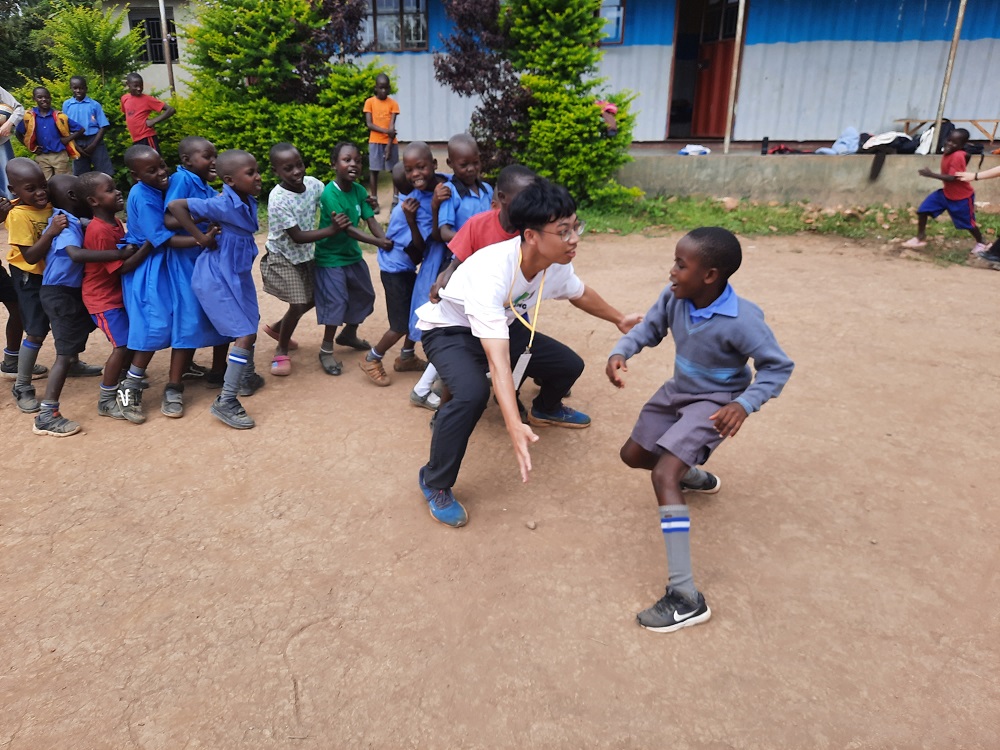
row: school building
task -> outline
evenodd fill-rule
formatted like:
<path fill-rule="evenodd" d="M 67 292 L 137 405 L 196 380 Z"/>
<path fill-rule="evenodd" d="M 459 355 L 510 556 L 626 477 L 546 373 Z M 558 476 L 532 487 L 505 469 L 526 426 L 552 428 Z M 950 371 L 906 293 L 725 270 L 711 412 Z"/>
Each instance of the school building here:
<path fill-rule="evenodd" d="M 934 120 L 959 12 L 964 13 L 947 99 L 946 118 L 1000 120 L 1000 106 L 994 93 L 1000 62 L 1000 2 L 996 0 L 604 0 L 602 10 L 607 32 L 600 71 L 609 91 L 629 89 L 638 95 L 633 105 L 638 115 L 633 139 L 640 142 L 660 142 L 669 138 L 696 141 L 725 137 L 735 68 L 736 79 L 731 138 L 736 141 L 782 140 L 833 141 L 848 125 L 870 133 L 902 128 L 896 120 Z M 367 34 L 376 56 L 396 67 L 394 81 L 401 110 L 398 127 L 402 140 L 442 141 L 466 128 L 476 101 L 460 98 L 434 80 L 433 57 L 453 27 L 440 0 L 370 0 Z M 146 89 L 168 88 L 158 3 L 138 0 L 129 8 L 129 24 L 144 23 L 151 39 L 147 47 Z M 166 0 L 167 30 L 191 20 L 187 0 Z M 181 64 L 172 66 L 180 94 L 184 92 L 185 49 L 173 38 L 170 53 Z"/>

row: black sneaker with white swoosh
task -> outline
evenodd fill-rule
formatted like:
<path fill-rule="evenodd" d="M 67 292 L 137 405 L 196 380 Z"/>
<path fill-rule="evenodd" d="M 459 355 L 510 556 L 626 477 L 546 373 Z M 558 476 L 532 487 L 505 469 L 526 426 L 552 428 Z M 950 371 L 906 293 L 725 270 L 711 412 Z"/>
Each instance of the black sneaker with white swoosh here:
<path fill-rule="evenodd" d="M 707 604 L 703 595 L 699 591 L 696 602 L 692 602 L 682 595 L 667 587 L 665 595 L 653 606 L 639 613 L 636 618 L 639 625 L 648 630 L 656 632 L 671 632 L 708 621 L 711 616 L 711 611 Z"/>

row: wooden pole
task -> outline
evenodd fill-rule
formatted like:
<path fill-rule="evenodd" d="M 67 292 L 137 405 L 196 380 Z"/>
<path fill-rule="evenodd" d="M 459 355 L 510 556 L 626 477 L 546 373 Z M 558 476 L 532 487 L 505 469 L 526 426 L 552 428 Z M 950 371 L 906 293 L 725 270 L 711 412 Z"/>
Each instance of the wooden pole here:
<path fill-rule="evenodd" d="M 170 48 L 170 37 L 166 11 L 164 0 L 159 0 L 159 9 L 161 24 L 161 33 L 164 59 L 167 70 L 169 87 L 172 95 L 176 95 L 176 92 Z"/>
<path fill-rule="evenodd" d="M 743 42 L 743 37 L 745 20 L 746 0 L 739 0 L 738 5 L 737 25 L 728 103 L 723 153 L 728 154 L 730 150 L 735 110 L 738 80 Z"/>
<path fill-rule="evenodd" d="M 952 74 L 967 4 L 967 0 L 960 0 L 959 8 L 954 31 L 940 97 L 934 129 L 934 133 L 931 153 L 937 153 L 937 143 L 940 137 L 942 123 Z"/>

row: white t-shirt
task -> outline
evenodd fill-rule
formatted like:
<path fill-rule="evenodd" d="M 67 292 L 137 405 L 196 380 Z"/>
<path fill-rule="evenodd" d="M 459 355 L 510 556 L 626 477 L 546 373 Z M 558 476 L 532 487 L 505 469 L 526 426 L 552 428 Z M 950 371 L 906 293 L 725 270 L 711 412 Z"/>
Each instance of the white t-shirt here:
<path fill-rule="evenodd" d="M 460 265 L 440 294 L 441 302 L 423 304 L 416 312 L 418 319 L 417 328 L 424 331 L 443 327 L 460 326 L 469 328 L 477 338 L 508 339 L 510 326 L 516 318 L 508 303 L 509 298 L 523 317 L 530 319 L 533 314 L 539 288 L 544 277 L 542 299 L 576 299 L 583 295 L 586 287 L 576 274 L 571 264 L 550 266 L 545 272 L 537 274 L 530 282 L 525 279 L 518 264 L 520 236 L 479 250 Z"/>
<path fill-rule="evenodd" d="M 13 111 L 9 118 L 11 125 L 11 133 L 13 134 L 15 128 L 23 119 L 24 115 L 24 111 L 23 107 L 9 92 L 0 87 L 0 102 L 10 107 Z M 9 142 L 11 135 L 0 139 L 0 145 Z"/>
<path fill-rule="evenodd" d="M 316 230 L 320 196 L 324 189 L 323 183 L 315 177 L 305 176 L 304 181 L 305 190 L 301 193 L 295 193 L 286 189 L 279 184 L 272 189 L 268 199 L 268 228 L 267 247 L 269 251 L 280 254 L 294 264 L 299 264 L 314 259 L 315 243 L 298 244 L 292 241 L 286 230 L 296 226 L 305 231 Z"/>

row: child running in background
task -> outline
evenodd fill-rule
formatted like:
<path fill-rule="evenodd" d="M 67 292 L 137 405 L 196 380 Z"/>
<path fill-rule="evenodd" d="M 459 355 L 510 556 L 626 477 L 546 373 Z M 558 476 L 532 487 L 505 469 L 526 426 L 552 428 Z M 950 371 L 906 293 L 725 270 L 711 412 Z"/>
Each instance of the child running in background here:
<path fill-rule="evenodd" d="M 342 141 L 334 147 L 331 158 L 336 178 L 328 184 L 321 195 L 319 229 L 323 230 L 335 225 L 339 228 L 346 218 L 347 227 L 316 243 L 315 256 L 315 301 L 317 322 L 326 327 L 319 355 L 320 363 L 327 374 L 340 376 L 343 364 L 334 357 L 333 342 L 360 351 L 367 351 L 372 347 L 369 342 L 358 337 L 357 328 L 374 310 L 375 294 L 367 264 L 364 260 L 359 242 L 364 242 L 383 249 L 391 249 L 393 243 L 385 237 L 381 226 L 376 220 L 365 189 L 355 182 L 361 171 L 361 157 L 356 145 Z M 368 235 L 358 229 L 363 219 L 372 233 Z M 388 380 L 380 362 L 376 362 L 382 378 Z M 360 366 L 370 378 L 375 379 L 362 361 Z M 337 328 L 342 325 L 344 330 L 335 339 Z"/>
<path fill-rule="evenodd" d="M 378 74 L 375 81 L 374 95 L 366 100 L 363 109 L 367 126 L 370 130 L 369 145 L 370 190 L 373 201 L 373 210 L 379 213 L 378 194 L 378 177 L 380 172 L 387 169 L 391 171 L 398 161 L 398 144 L 395 124 L 400 111 L 398 104 L 389 94 L 391 90 L 390 78 L 384 74 Z M 394 186 L 393 207 L 398 201 L 398 193 Z"/>
<path fill-rule="evenodd" d="M 394 167 L 394 186 L 410 187 L 411 192 L 393 208 L 386 236 L 393 244 L 389 250 L 380 249 L 378 253 L 381 280 L 385 291 L 389 328 L 374 347 L 370 350 L 361 366 L 377 386 L 389 385 L 390 380 L 381 363 L 388 349 L 404 338 L 402 351 L 393 364 L 396 372 L 425 370 L 428 363 L 415 355 L 413 338 L 409 335 L 411 309 L 417 275 L 416 267 L 423 259 L 431 231 L 431 216 L 430 205 L 438 178 L 435 172 L 436 163 L 427 144 L 422 142 L 412 142 L 404 149 L 401 180 Z M 415 401 L 411 392 L 411 402 L 432 409 L 436 408 L 439 399 L 428 391 L 429 395 Z M 401 196 L 407 191 L 400 190 Z"/>
<path fill-rule="evenodd" d="M 171 392 L 172 402 L 166 407 L 179 417 L 183 412 L 183 402 L 176 399 L 183 392 L 183 380 L 203 379 L 210 388 L 222 387 L 230 341 L 216 331 L 202 309 L 191 288 L 191 280 L 197 259 L 203 250 L 196 245 L 188 248 L 171 248 L 167 255 L 167 266 L 171 280 L 172 321 L 170 381 L 181 385 L 180 390 Z M 171 178 L 164 200 L 165 206 L 175 199 L 190 198 L 212 198 L 218 193 L 209 183 L 217 179 L 216 166 L 217 153 L 214 144 L 203 137 L 189 136 L 180 141 L 178 149 L 180 164 Z M 213 346 L 213 358 L 211 371 L 193 362 L 195 349 Z M 168 228 L 182 235 L 186 234 L 168 213 L 164 221 Z M 208 231 L 208 223 L 200 224 L 202 232 Z"/>
<path fill-rule="evenodd" d="M 104 333 L 113 349 L 104 366 L 104 375 L 100 386 L 97 410 L 99 415 L 122 420 L 136 421 L 142 415 L 133 411 L 125 414 L 117 400 L 118 385 L 131 363 L 132 353 L 128 348 L 128 319 L 123 300 L 121 275 L 132 271 L 143 261 L 152 249 L 152 244 L 147 241 L 138 250 L 132 245 L 122 247 L 126 230 L 115 214 L 124 209 L 124 198 L 111 177 L 101 172 L 89 172 L 79 177 L 76 188 L 77 197 L 88 205 L 93 217 L 83 234 L 86 257 L 82 282 L 82 301 L 95 325 Z"/>
<path fill-rule="evenodd" d="M 717 226 L 694 229 L 677 243 L 669 285 L 640 323 L 622 337 L 612 351 L 605 373 L 617 388 L 625 387 L 621 374 L 627 371 L 626 361 L 646 347 L 656 346 L 671 332 L 675 339 L 674 375 L 648 400 L 620 454 L 625 465 L 650 471 L 667 552 L 669 580 L 665 595 L 655 604 L 637 615 L 640 626 L 658 632 L 670 632 L 707 621 L 712 613 L 693 580 L 689 543 L 690 517 L 682 491 L 717 493 L 722 485 L 718 477 L 699 469 L 725 438 L 736 435 L 747 416 L 759 410 L 763 403 L 780 393 L 794 366 L 777 343 L 759 307 L 737 296 L 728 281 L 741 264 L 741 247 L 735 235 Z M 755 377 L 747 365 L 748 359 L 754 359 Z"/>
<path fill-rule="evenodd" d="M 265 254 L 259 265 L 265 291 L 290 305 L 283 318 L 272 326 L 266 324 L 263 331 L 278 341 L 271 365 L 271 375 L 286 376 L 291 373 L 290 351 L 298 347 L 291 337 L 301 317 L 314 306 L 315 266 L 315 241 L 332 237 L 349 226 L 348 216 L 342 213 L 332 218 L 330 225 L 317 230 L 317 216 L 324 187 L 320 180 L 305 174 L 305 166 L 301 154 L 293 144 L 284 142 L 273 145 L 269 152 L 270 163 L 280 182 L 271 191 L 268 201 L 268 235 Z"/>
<path fill-rule="evenodd" d="M 191 287 L 218 333 L 236 340 L 230 353 L 221 394 L 211 406 L 211 414 L 233 429 L 250 429 L 256 425 L 238 400 L 241 386 L 254 371 L 254 349 L 260 317 L 256 290 L 251 270 L 257 251 L 254 235 L 258 228 L 256 197 L 261 193 L 262 183 L 256 159 L 245 150 L 228 150 L 219 155 L 215 166 L 224 184 L 222 193 L 210 199 L 191 198 L 174 200 L 168 206 L 169 210 L 205 251 L 197 259 Z M 214 234 L 201 232 L 196 220 L 209 221 L 221 228 L 217 250 L 212 247 L 216 240 Z"/>
<path fill-rule="evenodd" d="M 83 265 L 87 260 L 120 258 L 133 252 L 135 248 L 96 253 L 82 249 L 84 234 L 80 217 L 90 213 L 76 191 L 78 178 L 70 175 L 55 175 L 49 180 L 48 187 L 53 209 L 52 225 L 60 218 L 65 227 L 53 240 L 45 256 L 45 264 L 39 296 L 44 311 L 50 322 L 57 357 L 47 380 L 44 396 L 32 430 L 35 434 L 59 437 L 71 436 L 81 429 L 79 424 L 62 416 L 59 410 L 59 401 L 66 378 L 75 359 L 86 347 L 88 336 L 95 326 L 87 312 L 82 299 Z M 31 262 L 39 260 L 41 250 L 33 248 L 25 253 L 25 259 Z"/>
<path fill-rule="evenodd" d="M 967 171 L 967 159 L 963 148 L 969 140 L 969 131 L 963 128 L 955 128 L 945 141 L 941 163 L 941 173 L 937 174 L 925 167 L 919 170 L 920 175 L 942 181 L 943 187 L 926 197 L 918 209 L 918 235 L 902 244 L 906 248 L 920 248 L 926 246 L 926 229 L 928 218 L 939 216 L 942 212 L 947 211 L 955 228 L 970 231 L 977 243 L 971 252 L 980 255 L 987 251 L 987 246 L 975 221 L 975 194 L 972 185 L 959 179 L 958 174 Z"/>
<path fill-rule="evenodd" d="M 144 422 L 141 403 L 146 370 L 155 352 L 172 346 L 173 306 L 167 248 L 189 248 L 196 244 L 192 236 L 176 235 L 166 226 L 164 219 L 164 200 L 170 177 L 167 165 L 157 151 L 147 145 L 134 145 L 124 153 L 125 162 L 135 183 L 128 195 L 127 204 L 128 225 L 125 241 L 138 247 L 149 241 L 153 249 L 131 271 L 122 274 L 123 298 L 129 321 L 127 347 L 134 352 L 131 365 L 118 390 L 118 403 L 127 419 L 135 423 Z M 166 384 L 160 411 L 166 416 L 175 418 L 183 415 L 183 397 L 179 372 L 171 363 L 171 380 Z M 209 234 L 215 235 L 217 228 L 210 228 Z"/>
<path fill-rule="evenodd" d="M 159 152 L 159 142 L 155 127 L 175 114 L 176 110 L 170 105 L 157 98 L 143 93 L 144 81 L 140 74 L 133 72 L 126 77 L 127 92 L 123 94 L 120 101 L 121 111 L 125 114 L 126 126 L 134 144 L 147 146 Z M 154 113 L 161 113 L 151 119 L 150 115 Z"/>

